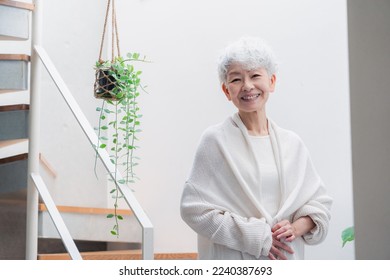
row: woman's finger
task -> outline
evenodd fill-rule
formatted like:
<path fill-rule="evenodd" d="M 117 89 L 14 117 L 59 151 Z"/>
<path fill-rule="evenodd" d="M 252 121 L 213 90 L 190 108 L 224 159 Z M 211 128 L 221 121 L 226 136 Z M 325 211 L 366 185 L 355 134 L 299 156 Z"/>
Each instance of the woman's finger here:
<path fill-rule="evenodd" d="M 275 256 L 271 253 L 270 252 L 268 256 L 270 258 L 268 259 L 275 260 L 276 260 Z"/>
<path fill-rule="evenodd" d="M 288 224 L 289 224 L 291 223 L 287 220 L 283 220 L 273 226 L 272 228 L 272 232 L 273 232 Z"/>
<path fill-rule="evenodd" d="M 290 230 L 286 230 L 286 231 L 281 233 L 277 235 L 276 236 L 277 239 L 280 240 L 283 238 L 287 238 L 293 235 L 293 234 L 292 230 L 288 229 Z"/>
<path fill-rule="evenodd" d="M 295 235 L 292 235 L 284 240 L 287 242 L 293 242 L 291 241 L 295 240 L 296 236 L 295 238 Z"/>
<path fill-rule="evenodd" d="M 278 247 L 272 246 L 272 249 L 271 250 L 273 255 L 279 259 L 283 260 L 287 260 L 287 258 L 284 253 L 277 248 Z"/>
<path fill-rule="evenodd" d="M 295 253 L 294 252 L 291 247 L 284 243 L 281 243 L 280 248 L 291 254 Z"/>

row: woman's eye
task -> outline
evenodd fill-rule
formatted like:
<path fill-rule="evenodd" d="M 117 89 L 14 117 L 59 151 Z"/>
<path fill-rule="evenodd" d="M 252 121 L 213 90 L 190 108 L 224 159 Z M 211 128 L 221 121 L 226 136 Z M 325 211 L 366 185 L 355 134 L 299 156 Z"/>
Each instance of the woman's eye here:
<path fill-rule="evenodd" d="M 251 76 L 253 77 L 251 78 L 257 78 L 262 76 L 259 74 L 255 74 Z"/>
<path fill-rule="evenodd" d="M 238 82 L 241 80 L 238 78 L 234 78 L 236 79 L 233 79 L 229 82 L 233 83 Z"/>

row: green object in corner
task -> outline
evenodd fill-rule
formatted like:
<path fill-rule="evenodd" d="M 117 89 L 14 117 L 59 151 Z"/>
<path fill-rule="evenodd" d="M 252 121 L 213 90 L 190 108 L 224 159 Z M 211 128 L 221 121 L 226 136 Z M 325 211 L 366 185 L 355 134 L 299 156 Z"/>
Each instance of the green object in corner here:
<path fill-rule="evenodd" d="M 344 247 L 344 246 L 347 242 L 352 241 L 355 239 L 354 227 L 349 227 L 344 230 L 343 231 L 341 236 L 342 238 L 342 243 L 343 241 L 342 247 Z"/>

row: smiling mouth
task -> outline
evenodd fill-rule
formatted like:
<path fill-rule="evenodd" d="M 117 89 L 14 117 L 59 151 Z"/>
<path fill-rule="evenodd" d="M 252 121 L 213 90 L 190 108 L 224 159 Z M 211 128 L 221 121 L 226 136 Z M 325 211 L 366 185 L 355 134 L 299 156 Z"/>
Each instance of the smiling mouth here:
<path fill-rule="evenodd" d="M 259 94 L 255 94 L 251 95 L 246 95 L 240 98 L 245 101 L 250 101 L 255 99 L 259 97 L 261 95 Z"/>

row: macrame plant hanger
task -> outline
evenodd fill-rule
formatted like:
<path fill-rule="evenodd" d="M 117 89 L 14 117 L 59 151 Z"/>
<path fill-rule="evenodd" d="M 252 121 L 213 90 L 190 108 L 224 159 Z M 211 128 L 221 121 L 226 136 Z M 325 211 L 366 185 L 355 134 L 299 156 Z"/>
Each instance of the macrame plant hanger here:
<path fill-rule="evenodd" d="M 110 68 L 102 68 L 100 67 L 96 69 L 95 77 L 94 94 L 96 98 L 100 99 L 117 100 L 114 93 L 111 91 L 116 87 L 116 82 L 115 78 L 110 75 Z M 112 32 L 111 37 L 112 41 L 111 48 L 111 64 L 115 62 L 116 58 L 115 53 L 115 45 L 117 52 L 117 57 L 120 57 L 119 39 L 117 23 L 116 16 L 115 4 L 115 0 L 108 0 L 107 5 L 102 36 L 101 40 L 98 63 L 101 65 L 106 61 L 102 59 L 102 55 L 103 47 L 110 8 L 112 5 L 112 14 L 111 18 L 112 22 Z"/>

